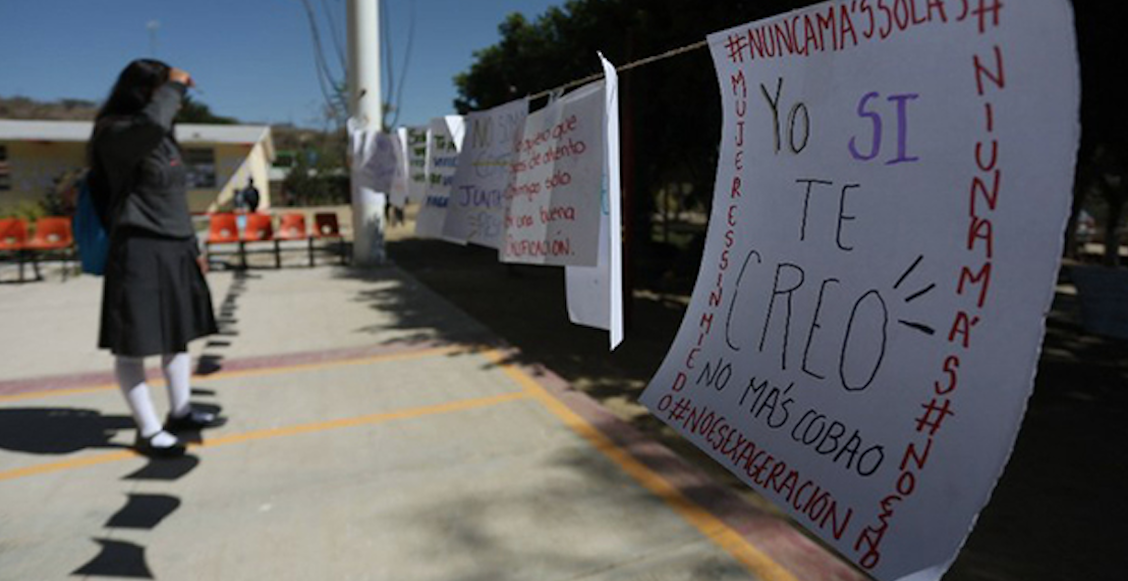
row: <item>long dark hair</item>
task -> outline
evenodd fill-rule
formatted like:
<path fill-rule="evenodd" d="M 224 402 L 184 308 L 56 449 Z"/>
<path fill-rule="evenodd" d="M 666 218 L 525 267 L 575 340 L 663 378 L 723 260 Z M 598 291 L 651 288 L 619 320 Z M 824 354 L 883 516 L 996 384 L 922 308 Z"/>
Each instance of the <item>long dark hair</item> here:
<path fill-rule="evenodd" d="M 104 121 L 112 118 L 137 114 L 150 102 L 154 90 L 168 81 L 171 68 L 168 64 L 154 59 L 138 59 L 129 63 L 120 74 L 109 95 L 97 114 L 87 149 L 88 163 L 93 167 L 94 159 L 93 143 L 100 127 Z"/>
<path fill-rule="evenodd" d="M 107 99 L 96 116 L 86 153 L 88 166 L 92 169 L 86 174 L 86 183 L 93 198 L 95 207 L 104 226 L 110 227 L 110 209 L 111 199 L 110 184 L 98 161 L 95 149 L 95 142 L 100 129 L 105 121 L 118 117 L 132 116 L 140 112 L 151 100 L 153 91 L 168 81 L 171 67 L 163 62 L 151 59 L 138 59 L 129 63 L 120 74 Z"/>
<path fill-rule="evenodd" d="M 99 121 L 109 116 L 123 116 L 136 114 L 148 104 L 155 89 L 168 81 L 171 67 L 163 62 L 151 59 L 137 59 L 128 64 L 120 74 L 108 98 L 99 111 L 95 120 Z"/>

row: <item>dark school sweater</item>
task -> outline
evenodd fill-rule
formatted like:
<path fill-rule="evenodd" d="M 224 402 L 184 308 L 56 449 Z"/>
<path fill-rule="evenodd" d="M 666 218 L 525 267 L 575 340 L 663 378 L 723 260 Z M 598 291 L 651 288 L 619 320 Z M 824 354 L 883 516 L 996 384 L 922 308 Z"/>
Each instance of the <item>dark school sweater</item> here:
<path fill-rule="evenodd" d="M 117 211 L 114 229 L 125 227 L 142 230 L 155 235 L 172 238 L 189 238 L 195 235 L 188 207 L 186 171 L 179 148 L 173 136 L 172 124 L 186 89 L 183 84 L 171 82 L 156 88 L 149 104 L 136 115 L 108 119 L 101 122 L 94 135 L 94 152 L 105 171 L 112 193 L 111 208 Z"/>

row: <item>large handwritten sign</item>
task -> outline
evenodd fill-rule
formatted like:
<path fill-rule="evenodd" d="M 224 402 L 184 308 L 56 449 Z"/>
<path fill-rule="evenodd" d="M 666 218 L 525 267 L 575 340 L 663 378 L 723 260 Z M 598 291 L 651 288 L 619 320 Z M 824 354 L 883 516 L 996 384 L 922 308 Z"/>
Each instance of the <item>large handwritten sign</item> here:
<path fill-rule="evenodd" d="M 510 169 L 522 135 L 528 110 L 528 99 L 522 99 L 485 111 L 469 113 L 465 118 L 465 135 L 459 161 L 452 180 L 443 234 L 448 240 L 472 243 L 500 249 L 505 209 L 505 191 L 509 183 Z"/>
<path fill-rule="evenodd" d="M 599 229 L 597 265 L 593 266 L 565 266 L 566 303 L 570 321 L 577 324 L 608 330 L 610 349 L 614 350 L 623 340 L 621 234 L 620 219 L 621 199 L 619 153 L 618 91 L 617 74 L 613 65 L 599 54 L 605 75 L 603 134 L 604 143 L 602 196 Z"/>
<path fill-rule="evenodd" d="M 452 178 L 457 165 L 462 137 L 462 118 L 458 116 L 446 116 L 433 119 L 429 125 L 426 164 L 427 185 L 426 194 L 416 220 L 416 235 L 423 237 L 442 237 L 444 224 L 446 217 Z"/>
<path fill-rule="evenodd" d="M 422 202 L 426 196 L 428 181 L 426 167 L 426 163 L 428 136 L 428 126 L 404 128 L 405 147 L 407 154 L 407 196 L 409 201 Z"/>
<path fill-rule="evenodd" d="M 602 81 L 581 88 L 527 117 L 523 133 L 512 165 L 509 185 L 505 193 L 506 210 L 500 259 L 504 262 L 540 264 L 595 266 L 597 259 L 603 156 L 602 150 L 603 104 Z"/>
<path fill-rule="evenodd" d="M 877 579 L 937 580 L 952 562 L 1008 459 L 1030 391 L 1056 275 L 1078 138 L 1078 69 L 1070 3 L 1064 0 L 866 0 L 830 2 L 710 35 L 725 115 L 710 230 L 693 300 L 670 352 L 641 399 L 654 413 Z"/>

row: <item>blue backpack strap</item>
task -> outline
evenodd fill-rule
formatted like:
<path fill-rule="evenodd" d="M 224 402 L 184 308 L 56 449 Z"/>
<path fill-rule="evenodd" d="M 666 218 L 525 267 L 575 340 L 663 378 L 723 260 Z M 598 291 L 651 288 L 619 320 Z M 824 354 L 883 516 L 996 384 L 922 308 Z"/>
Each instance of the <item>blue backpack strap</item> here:
<path fill-rule="evenodd" d="M 78 194 L 74 222 L 74 232 L 83 272 L 96 275 L 103 275 L 105 268 L 109 246 L 109 236 L 97 207 L 97 202 L 87 180 L 90 172 L 78 181 Z"/>

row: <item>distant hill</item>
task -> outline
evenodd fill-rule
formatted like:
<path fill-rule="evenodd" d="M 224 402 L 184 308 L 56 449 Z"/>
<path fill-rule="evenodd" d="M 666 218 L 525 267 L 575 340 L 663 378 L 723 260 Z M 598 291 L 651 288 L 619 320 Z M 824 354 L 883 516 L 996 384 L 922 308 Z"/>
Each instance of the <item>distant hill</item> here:
<path fill-rule="evenodd" d="M 99 103 L 78 99 L 64 99 L 53 102 L 43 102 L 21 96 L 9 97 L 0 97 L 0 119 L 35 120 L 93 120 L 99 107 Z M 273 125 L 273 134 L 276 150 L 299 150 L 311 147 L 318 147 L 330 142 L 343 142 L 345 136 L 340 132 L 328 134 L 318 130 L 295 127 L 285 124 Z M 207 105 L 189 98 L 177 121 L 192 123 L 217 123 L 222 124 L 239 123 L 236 119 L 213 114 Z"/>
<path fill-rule="evenodd" d="M 63 99 L 53 102 L 44 102 L 21 96 L 0 97 L 0 119 L 35 120 L 64 120 L 68 121 L 85 120 L 94 120 L 100 104 L 91 101 L 76 99 Z M 194 99 L 190 95 L 185 97 L 184 103 L 177 117 L 177 122 L 190 123 L 221 124 L 239 124 L 238 119 L 217 115 L 211 111 L 208 105 Z"/>
<path fill-rule="evenodd" d="M 272 135 L 275 148 L 280 151 L 287 150 L 297 151 L 313 147 L 314 148 L 322 147 L 329 143 L 343 143 L 347 141 L 346 135 L 343 131 L 335 132 L 327 132 L 315 129 L 301 128 L 286 124 L 272 125 Z"/>
<path fill-rule="evenodd" d="M 98 110 L 98 103 L 77 99 L 64 99 L 53 102 L 42 102 L 20 96 L 13 97 L 0 97 L 0 119 L 34 120 L 93 120 Z"/>

